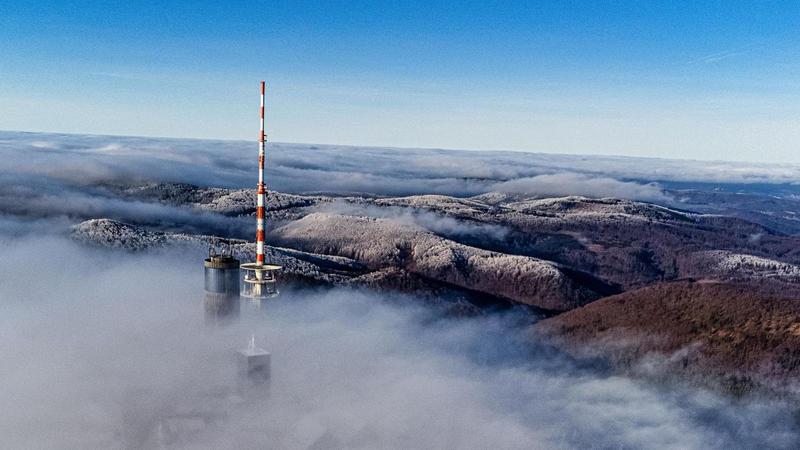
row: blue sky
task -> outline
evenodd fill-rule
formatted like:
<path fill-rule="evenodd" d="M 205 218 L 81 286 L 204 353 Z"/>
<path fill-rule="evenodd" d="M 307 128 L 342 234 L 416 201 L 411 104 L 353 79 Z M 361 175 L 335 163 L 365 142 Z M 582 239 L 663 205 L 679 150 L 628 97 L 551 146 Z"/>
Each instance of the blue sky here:
<path fill-rule="evenodd" d="M 600 1 L 524 2 L 360 2 L 356 1 L 206 2 L 14 2 L 0 2 L 0 129 L 207 138 L 254 139 L 257 133 L 258 80 L 268 81 L 268 130 L 273 141 L 630 155 L 800 163 L 800 2 L 717 1 L 713 2 Z"/>

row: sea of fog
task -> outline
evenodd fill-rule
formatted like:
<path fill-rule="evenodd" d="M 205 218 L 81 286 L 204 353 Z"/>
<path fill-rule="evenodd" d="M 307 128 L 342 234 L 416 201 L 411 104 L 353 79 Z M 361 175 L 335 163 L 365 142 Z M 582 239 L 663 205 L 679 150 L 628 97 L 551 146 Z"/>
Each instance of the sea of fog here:
<path fill-rule="evenodd" d="M 468 318 L 447 317 L 410 297 L 343 289 L 298 290 L 285 285 L 283 295 L 260 308 L 243 307 L 237 319 L 225 322 L 209 321 L 204 312 L 201 254 L 160 252 L 136 255 L 82 247 L 58 235 L 19 232 L 20 223 L 5 221 L 0 228 L 3 256 L 0 260 L 0 375 L 0 434 L 3 448 L 239 448 L 305 449 L 310 448 L 506 448 L 652 448 L 697 449 L 720 448 L 798 448 L 800 435 L 794 414 L 781 404 L 755 400 L 734 400 L 701 390 L 665 388 L 575 364 L 553 352 L 538 351 L 527 330 L 529 319 L 511 311 Z M 236 378 L 235 350 L 245 347 L 251 335 L 272 354 L 272 378 L 268 385 L 246 387 Z"/>
<path fill-rule="evenodd" d="M 240 448 L 313 449 L 334 448 L 676 448 L 800 448 L 797 414 L 782 404 L 754 399 L 736 400 L 701 390 L 661 387 L 576 363 L 536 342 L 527 330 L 532 319 L 517 312 L 489 313 L 476 317 L 449 317 L 412 297 L 357 290 L 284 288 L 282 296 L 260 308 L 243 307 L 237 319 L 222 323 L 205 317 L 201 248 L 194 254 L 183 249 L 137 254 L 86 248 L 64 237 L 79 217 L 113 217 L 170 229 L 230 236 L 251 233 L 250 219 L 227 218 L 162 204 L 109 198 L 106 186 L 148 182 L 187 182 L 204 186 L 253 187 L 253 143 L 0 132 L 0 381 L 0 448 Z M 554 195 L 588 194 L 670 203 L 663 186 L 670 183 L 798 183 L 800 166 L 658 160 L 658 172 L 648 159 L 533 154 L 270 144 L 269 179 L 271 188 L 291 192 L 368 192 L 380 195 L 430 194 L 473 195 L 496 190 Z M 236 375 L 236 353 L 252 337 L 273 355 L 270 385 L 246 388 Z M 504 227 L 476 228 L 431 214 L 362 209 L 356 212 L 418 224 L 445 234 L 506 233 Z"/>

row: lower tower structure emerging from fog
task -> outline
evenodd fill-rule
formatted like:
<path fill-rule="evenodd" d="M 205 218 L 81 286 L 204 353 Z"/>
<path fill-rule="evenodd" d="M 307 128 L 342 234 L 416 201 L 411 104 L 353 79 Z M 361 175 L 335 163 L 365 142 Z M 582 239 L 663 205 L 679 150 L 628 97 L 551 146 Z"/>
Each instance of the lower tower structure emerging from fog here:
<path fill-rule="evenodd" d="M 209 248 L 209 256 L 204 261 L 205 297 L 204 304 L 206 320 L 210 322 L 216 322 L 237 315 L 239 311 L 240 283 L 240 262 L 233 255 L 232 250 L 228 248 L 228 253 L 217 253 L 216 245 Z"/>
<path fill-rule="evenodd" d="M 269 381 L 271 374 L 271 356 L 269 352 L 256 346 L 255 341 L 255 336 L 252 336 L 250 340 L 247 348 L 239 351 L 239 373 L 241 377 L 257 383 Z"/>
<path fill-rule="evenodd" d="M 278 295 L 276 274 L 282 268 L 277 265 L 269 264 L 265 261 L 264 242 L 265 229 L 266 189 L 264 180 L 265 150 L 266 141 L 264 112 L 265 108 L 265 82 L 261 81 L 260 119 L 259 150 L 259 160 L 257 194 L 257 203 L 256 216 L 257 220 L 256 243 L 256 263 L 241 264 L 242 275 L 241 295 L 248 298 L 259 299 L 272 298 Z"/>

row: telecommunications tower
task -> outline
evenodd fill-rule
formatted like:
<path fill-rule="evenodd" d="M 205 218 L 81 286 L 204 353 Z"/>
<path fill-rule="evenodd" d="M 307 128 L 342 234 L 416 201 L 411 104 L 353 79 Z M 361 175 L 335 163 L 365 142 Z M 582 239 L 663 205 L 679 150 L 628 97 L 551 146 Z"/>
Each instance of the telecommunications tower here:
<path fill-rule="evenodd" d="M 259 150 L 256 221 L 257 225 L 256 232 L 256 261 L 252 263 L 241 264 L 240 268 L 243 275 L 241 289 L 241 296 L 256 299 L 275 298 L 278 294 L 276 283 L 276 273 L 282 268 L 278 265 L 270 264 L 265 260 L 264 244 L 265 228 L 265 204 L 266 190 L 264 181 L 265 151 L 266 142 L 264 113 L 265 107 L 265 82 L 261 81 Z"/>

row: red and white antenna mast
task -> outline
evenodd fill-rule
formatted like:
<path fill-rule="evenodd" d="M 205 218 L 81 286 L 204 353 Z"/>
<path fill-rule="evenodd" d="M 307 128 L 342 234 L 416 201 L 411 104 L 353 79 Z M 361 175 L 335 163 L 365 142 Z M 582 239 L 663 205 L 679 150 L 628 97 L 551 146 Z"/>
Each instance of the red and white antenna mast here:
<path fill-rule="evenodd" d="M 265 150 L 266 145 L 265 124 L 265 82 L 261 80 L 259 148 L 256 220 L 256 263 L 241 264 L 243 275 L 243 282 L 241 288 L 241 296 L 257 299 L 274 297 L 278 295 L 276 283 L 276 273 L 282 267 L 272 264 L 266 264 L 265 259 L 265 230 L 266 192 L 264 172 L 265 168 Z"/>
<path fill-rule="evenodd" d="M 261 80 L 260 113 L 259 155 L 257 195 L 257 205 L 256 214 L 257 220 L 256 243 L 256 263 L 260 265 L 264 265 L 264 228 L 265 206 L 265 198 L 266 194 L 264 180 L 265 152 L 265 119 L 264 115 L 265 109 L 265 82 Z"/>

